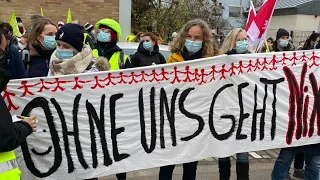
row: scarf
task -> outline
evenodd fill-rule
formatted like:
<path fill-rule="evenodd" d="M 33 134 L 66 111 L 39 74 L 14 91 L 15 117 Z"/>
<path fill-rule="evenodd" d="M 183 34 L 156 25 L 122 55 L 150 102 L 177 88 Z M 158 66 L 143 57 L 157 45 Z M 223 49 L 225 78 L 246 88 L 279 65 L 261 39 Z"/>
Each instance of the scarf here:
<path fill-rule="evenodd" d="M 181 54 L 181 55 L 185 61 L 198 59 L 202 58 L 202 49 L 201 49 L 197 52 L 194 54 L 189 55 L 189 53 L 186 48 L 184 48 L 182 53 Z"/>
<path fill-rule="evenodd" d="M 46 59 L 50 59 L 50 58 L 52 54 L 55 50 L 56 49 L 50 50 L 46 50 L 42 49 L 40 45 L 33 45 L 32 43 L 32 46 L 40 56 L 45 58 Z"/>
<path fill-rule="evenodd" d="M 53 53 L 51 57 L 50 64 L 49 69 L 50 67 L 51 75 L 54 76 L 61 75 L 76 74 L 83 73 L 90 64 L 92 62 L 93 58 L 92 52 L 89 46 L 90 45 L 84 45 L 83 50 L 70 59 L 62 60 L 58 58 L 56 52 Z"/>

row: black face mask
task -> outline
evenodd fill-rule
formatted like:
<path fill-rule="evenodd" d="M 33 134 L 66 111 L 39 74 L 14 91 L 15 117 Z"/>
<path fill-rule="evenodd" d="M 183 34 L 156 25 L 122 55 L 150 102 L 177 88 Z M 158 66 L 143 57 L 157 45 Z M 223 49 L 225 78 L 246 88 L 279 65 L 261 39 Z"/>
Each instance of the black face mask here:
<path fill-rule="evenodd" d="M 55 49 L 50 50 L 46 50 L 42 49 L 40 45 L 32 45 L 35 50 L 37 51 L 39 55 L 47 59 L 51 59 L 50 58 L 52 54 L 55 50 Z"/>

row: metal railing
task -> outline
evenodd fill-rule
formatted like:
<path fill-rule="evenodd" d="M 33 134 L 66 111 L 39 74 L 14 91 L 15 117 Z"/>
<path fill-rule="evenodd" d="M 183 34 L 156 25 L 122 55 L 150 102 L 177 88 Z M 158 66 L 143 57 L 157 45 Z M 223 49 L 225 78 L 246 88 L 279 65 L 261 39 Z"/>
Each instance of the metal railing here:
<path fill-rule="evenodd" d="M 293 31 L 293 38 L 292 36 L 293 43 L 296 47 L 299 46 L 299 42 L 305 41 L 312 33 L 312 31 Z M 276 36 L 278 29 L 268 29 L 267 36 L 266 38 L 272 37 L 275 41 L 276 37 Z M 287 30 L 290 32 L 291 32 L 291 30 Z"/>

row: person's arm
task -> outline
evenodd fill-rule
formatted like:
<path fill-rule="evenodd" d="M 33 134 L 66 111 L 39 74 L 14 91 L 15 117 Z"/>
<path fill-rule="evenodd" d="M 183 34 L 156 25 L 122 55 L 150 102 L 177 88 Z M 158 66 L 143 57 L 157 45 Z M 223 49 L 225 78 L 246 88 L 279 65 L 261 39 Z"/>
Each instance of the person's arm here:
<path fill-rule="evenodd" d="M 0 98 L 0 117 L 1 115 L 0 122 L 0 152 L 6 152 L 11 151 L 15 149 L 20 146 L 23 142 L 25 142 L 28 135 L 30 135 L 36 126 L 35 119 L 35 117 L 29 118 L 22 121 L 17 122 L 13 123 L 12 118 L 2 97 L 1 95 Z"/>
<path fill-rule="evenodd" d="M 124 69 L 131 68 L 133 68 L 133 66 L 129 57 L 129 55 L 125 61 Z"/>
<path fill-rule="evenodd" d="M 137 52 L 131 56 L 130 55 L 130 59 L 132 67 L 139 67 L 139 55 L 138 57 Z"/>
<path fill-rule="evenodd" d="M 92 50 L 93 49 L 95 48 L 95 44 L 94 44 L 93 40 L 89 34 L 88 36 L 86 36 L 85 44 L 88 44 Z"/>

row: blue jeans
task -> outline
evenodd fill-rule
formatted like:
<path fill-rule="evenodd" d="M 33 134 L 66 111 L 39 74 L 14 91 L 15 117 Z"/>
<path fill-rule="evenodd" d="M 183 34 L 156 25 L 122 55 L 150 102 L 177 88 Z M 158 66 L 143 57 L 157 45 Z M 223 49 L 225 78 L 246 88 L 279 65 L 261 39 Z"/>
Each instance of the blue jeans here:
<path fill-rule="evenodd" d="M 297 153 L 289 149 L 281 149 L 279 156 L 276 162 L 275 163 L 274 168 L 272 172 L 272 180 L 283 180 L 287 177 L 290 166 Z M 320 156 L 310 155 L 312 154 L 305 153 L 305 164 L 306 162 L 305 171 L 305 180 L 319 180 L 320 170 Z"/>
<path fill-rule="evenodd" d="M 244 163 L 248 163 L 249 161 L 249 156 L 247 152 L 243 153 L 238 153 L 236 154 L 237 160 L 237 162 Z M 230 161 L 230 157 L 226 157 L 224 158 L 219 158 L 219 161 Z"/>

